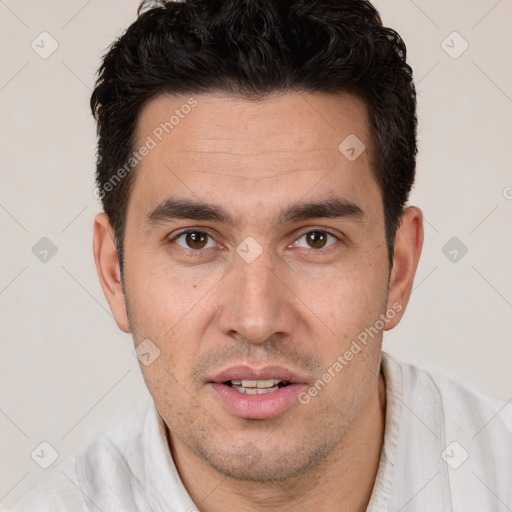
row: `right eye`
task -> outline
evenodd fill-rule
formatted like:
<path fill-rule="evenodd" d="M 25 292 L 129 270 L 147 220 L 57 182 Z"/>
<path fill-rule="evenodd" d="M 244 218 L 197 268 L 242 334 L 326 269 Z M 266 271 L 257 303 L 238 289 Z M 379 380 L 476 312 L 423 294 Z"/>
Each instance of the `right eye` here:
<path fill-rule="evenodd" d="M 215 242 L 211 236 L 204 232 L 196 230 L 189 230 L 181 233 L 174 237 L 171 241 L 182 247 L 187 250 L 200 251 L 201 249 L 205 249 L 215 247 Z"/>

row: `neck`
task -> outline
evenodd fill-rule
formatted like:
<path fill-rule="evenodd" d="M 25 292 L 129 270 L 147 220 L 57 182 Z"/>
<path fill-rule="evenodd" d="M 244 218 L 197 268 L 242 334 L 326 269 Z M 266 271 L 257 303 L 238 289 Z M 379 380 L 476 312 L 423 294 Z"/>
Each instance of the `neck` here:
<path fill-rule="evenodd" d="M 386 408 L 385 384 L 381 373 L 374 389 L 365 404 L 340 441 L 325 459 L 307 472 L 294 478 L 280 481 L 262 482 L 236 481 L 227 477 L 178 450 L 170 443 L 173 458 L 181 478 L 192 499 L 201 512 L 223 512 L 227 510 L 236 510 L 240 512 L 259 512 L 271 509 L 280 512 L 295 511 L 299 509 L 320 511 L 340 509 L 340 503 L 344 504 L 343 510 L 358 511 L 365 511 L 371 496 L 378 468 L 384 435 Z"/>

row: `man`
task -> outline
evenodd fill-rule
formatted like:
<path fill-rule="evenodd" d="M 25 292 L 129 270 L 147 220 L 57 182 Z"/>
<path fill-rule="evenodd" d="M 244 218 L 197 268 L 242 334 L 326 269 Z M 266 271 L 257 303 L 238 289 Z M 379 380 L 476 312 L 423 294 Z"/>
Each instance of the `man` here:
<path fill-rule="evenodd" d="M 404 43 L 395 31 L 383 27 L 377 11 L 366 1 L 191 0 L 147 6 L 105 56 L 90 104 L 98 123 L 97 193 L 104 207 L 94 224 L 94 254 L 101 285 L 120 330 L 132 333 L 144 378 L 154 401 L 143 426 L 103 436 L 84 451 L 66 461 L 54 476 L 30 494 L 15 510 L 188 511 L 414 511 L 502 511 L 512 509 L 512 428 L 506 417 L 511 407 L 499 409 L 459 385 L 395 360 L 381 351 L 383 331 L 396 327 L 407 306 L 423 242 L 422 213 L 417 207 L 405 207 L 414 178 L 416 149 L 415 92 Z"/>

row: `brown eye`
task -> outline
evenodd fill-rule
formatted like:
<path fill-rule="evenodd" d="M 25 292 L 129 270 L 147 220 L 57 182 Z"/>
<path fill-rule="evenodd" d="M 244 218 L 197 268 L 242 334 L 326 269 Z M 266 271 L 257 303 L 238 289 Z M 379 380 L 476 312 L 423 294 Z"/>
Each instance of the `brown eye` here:
<path fill-rule="evenodd" d="M 186 244 L 193 249 L 201 249 L 205 247 L 208 241 L 208 237 L 205 233 L 199 232 L 188 232 L 185 237 Z"/>
<path fill-rule="evenodd" d="M 181 247 L 185 249 L 199 250 L 207 248 L 214 247 L 215 243 L 211 236 L 204 232 L 193 230 L 183 232 L 175 237 L 172 241 Z"/>
<path fill-rule="evenodd" d="M 318 249 L 324 247 L 327 241 L 327 233 L 319 231 L 311 231 L 305 235 L 308 244 L 313 248 Z"/>
<path fill-rule="evenodd" d="M 295 246 L 305 249 L 314 249 L 318 250 L 326 248 L 335 243 L 338 239 L 337 237 L 329 232 L 321 230 L 313 230 L 303 234 L 300 238 L 295 241 Z"/>

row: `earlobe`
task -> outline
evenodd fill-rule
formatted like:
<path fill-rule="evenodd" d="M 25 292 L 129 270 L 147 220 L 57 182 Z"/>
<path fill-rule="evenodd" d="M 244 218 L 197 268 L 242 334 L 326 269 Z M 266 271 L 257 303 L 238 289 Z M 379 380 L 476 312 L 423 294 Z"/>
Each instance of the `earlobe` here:
<path fill-rule="evenodd" d="M 412 206 L 405 209 L 401 216 L 401 223 L 396 233 L 393 262 L 389 283 L 388 298 L 388 309 L 398 310 L 398 305 L 400 305 L 399 313 L 394 316 L 387 324 L 385 330 L 391 329 L 397 325 L 404 313 L 409 300 L 415 275 L 423 244 L 423 218 L 421 210 Z"/>
<path fill-rule="evenodd" d="M 95 262 L 98 275 L 103 291 L 116 322 L 119 328 L 124 332 L 129 333 L 130 329 L 127 313 L 123 287 L 121 282 L 120 265 L 118 256 L 114 241 L 113 230 L 106 214 L 102 212 L 97 215 L 94 222 L 93 249 Z"/>

